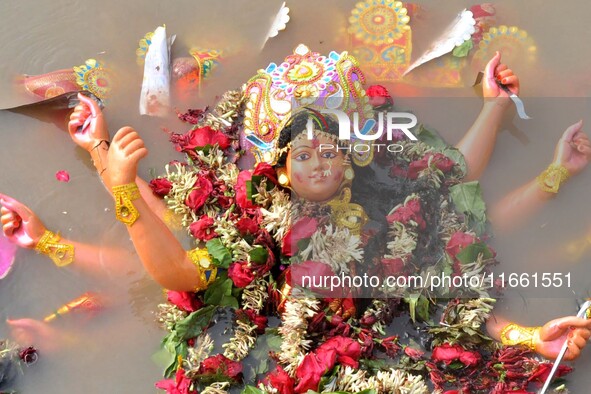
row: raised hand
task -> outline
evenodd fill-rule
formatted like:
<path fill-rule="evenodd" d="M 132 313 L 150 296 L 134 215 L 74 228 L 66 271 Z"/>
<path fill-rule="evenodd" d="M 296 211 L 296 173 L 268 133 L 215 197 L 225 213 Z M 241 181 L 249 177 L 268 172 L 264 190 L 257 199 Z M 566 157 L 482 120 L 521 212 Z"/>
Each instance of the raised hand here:
<path fill-rule="evenodd" d="M 591 143 L 587 135 L 582 130 L 583 122 L 581 119 L 580 121 L 568 127 L 563 134 L 556 147 L 554 157 L 554 163 L 564 166 L 568 170 L 570 175 L 575 175 L 581 172 L 587 165 L 591 159 Z"/>
<path fill-rule="evenodd" d="M 130 127 L 123 127 L 117 132 L 113 138 L 111 146 L 108 152 L 108 163 L 109 168 L 108 175 L 108 183 L 111 187 L 130 183 L 135 181 L 137 173 L 138 162 L 147 155 L 148 151 L 145 147 L 143 141 L 135 130 Z"/>
<path fill-rule="evenodd" d="M 499 82 L 507 86 L 512 93 L 519 94 L 519 79 L 507 65 L 500 63 L 501 59 L 501 54 L 497 51 L 495 55 L 487 64 L 485 68 L 483 82 L 483 97 L 488 98 L 504 97 L 505 98 L 510 97 L 507 93 L 499 87 L 498 82 Z"/>
<path fill-rule="evenodd" d="M 35 248 L 37 244 L 45 232 L 46 228 L 39 218 L 25 205 L 6 195 L 0 194 L 0 209 L 2 229 L 7 239 L 21 247 L 31 249 Z"/>
<path fill-rule="evenodd" d="M 591 336 L 591 321 L 573 316 L 553 320 L 545 324 L 541 329 L 539 333 L 539 339 L 535 344 L 535 351 L 544 357 L 551 359 L 555 359 L 558 355 L 565 341 L 568 341 L 568 349 L 563 360 L 573 360 L 578 358 L 587 341 Z"/>
<path fill-rule="evenodd" d="M 71 115 L 68 125 L 68 131 L 73 141 L 82 148 L 89 152 L 95 147 L 103 141 L 109 141 L 109 136 L 103 114 L 97 102 L 79 92 L 78 97 L 80 104 L 75 107 L 74 111 Z M 78 131 L 81 126 L 82 130 Z"/>

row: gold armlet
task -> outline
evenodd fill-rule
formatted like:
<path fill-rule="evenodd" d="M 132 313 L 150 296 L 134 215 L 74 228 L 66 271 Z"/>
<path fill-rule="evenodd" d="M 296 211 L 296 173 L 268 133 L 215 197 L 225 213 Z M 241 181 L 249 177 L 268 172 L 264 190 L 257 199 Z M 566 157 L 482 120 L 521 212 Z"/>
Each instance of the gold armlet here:
<path fill-rule="evenodd" d="M 506 325 L 501 332 L 501 343 L 506 346 L 515 346 L 520 345 L 525 346 L 535 352 L 536 344 L 539 340 L 539 332 L 542 327 L 523 327 L 513 323 Z"/>
<path fill-rule="evenodd" d="M 48 230 L 47 229 L 34 249 L 39 253 L 47 255 L 54 262 L 56 266 L 61 267 L 68 265 L 74 261 L 74 245 L 62 243 L 59 242 L 61 238 L 59 234 L 54 233 Z"/>
<path fill-rule="evenodd" d="M 139 213 L 133 204 L 132 201 L 140 198 L 140 191 L 135 183 L 128 184 L 115 186 L 112 188 L 113 196 L 115 200 L 115 208 L 116 218 L 130 227 L 139 217 Z"/>
<path fill-rule="evenodd" d="M 553 163 L 549 165 L 547 169 L 542 172 L 536 179 L 538 184 L 543 191 L 553 193 L 557 193 L 560 187 L 570 176 L 568 170 L 562 165 Z"/>
<path fill-rule="evenodd" d="M 187 252 L 187 254 L 190 259 L 197 268 L 199 272 L 200 285 L 193 290 L 196 292 L 206 289 L 216 278 L 217 272 L 217 267 L 212 264 L 211 257 L 206 249 L 197 248 Z"/>

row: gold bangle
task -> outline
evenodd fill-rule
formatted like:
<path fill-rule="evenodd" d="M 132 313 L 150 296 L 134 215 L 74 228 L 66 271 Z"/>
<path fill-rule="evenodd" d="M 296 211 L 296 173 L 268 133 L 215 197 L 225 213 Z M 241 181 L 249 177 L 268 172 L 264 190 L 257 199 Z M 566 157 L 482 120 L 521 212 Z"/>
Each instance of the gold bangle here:
<path fill-rule="evenodd" d="M 538 184 L 543 191 L 553 193 L 557 193 L 562 183 L 564 183 L 570 176 L 569 171 L 562 165 L 553 163 L 549 165 L 547 169 L 542 172 L 536 179 Z"/>
<path fill-rule="evenodd" d="M 212 264 L 211 257 L 206 249 L 197 248 L 186 252 L 189 258 L 193 263 L 196 267 L 199 273 L 200 285 L 195 287 L 194 291 L 197 292 L 205 289 L 216 279 L 217 271 L 217 267 Z"/>
<path fill-rule="evenodd" d="M 535 352 L 536 344 L 539 340 L 539 332 L 542 327 L 523 327 L 513 323 L 506 325 L 501 332 L 501 343 L 506 346 L 515 346 L 520 345 L 525 346 Z"/>
<path fill-rule="evenodd" d="M 133 204 L 132 201 L 140 198 L 140 191 L 135 183 L 128 184 L 115 186 L 112 188 L 113 196 L 115 200 L 115 208 L 116 218 L 130 227 L 139 217 L 139 213 Z"/>
<path fill-rule="evenodd" d="M 61 238 L 59 234 L 54 233 L 48 230 L 47 229 L 34 249 L 39 253 L 47 255 L 54 262 L 56 266 L 61 267 L 68 265 L 74 261 L 74 245 L 62 243 L 59 242 Z"/>

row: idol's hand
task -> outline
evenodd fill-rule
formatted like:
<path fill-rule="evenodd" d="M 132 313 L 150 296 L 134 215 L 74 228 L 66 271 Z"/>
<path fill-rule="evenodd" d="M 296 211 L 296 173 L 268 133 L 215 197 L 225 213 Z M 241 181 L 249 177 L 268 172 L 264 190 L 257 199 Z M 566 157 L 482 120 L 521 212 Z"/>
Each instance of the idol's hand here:
<path fill-rule="evenodd" d="M 114 186 L 126 184 L 134 182 L 136 178 L 138 165 L 139 161 L 146 156 L 148 152 L 144 145 L 144 143 L 137 132 L 132 127 L 123 127 L 117 132 L 113 138 L 111 146 L 108 152 L 108 169 L 109 185 Z"/>
<path fill-rule="evenodd" d="M 0 194 L 0 208 L 2 228 L 4 234 L 8 240 L 22 247 L 31 249 L 35 248 L 37 244 L 46 231 L 46 227 L 41 221 L 28 207 L 14 199 L 6 195 Z"/>
<path fill-rule="evenodd" d="M 57 348 L 63 344 L 61 339 L 62 335 L 53 327 L 52 327 L 47 323 L 31 319 L 17 319 L 15 320 L 7 320 L 14 341 L 23 347 L 33 346 L 38 347 L 45 351 L 51 352 L 57 350 Z"/>
<path fill-rule="evenodd" d="M 109 136 L 103 114 L 98 104 L 92 99 L 80 93 L 77 95 L 81 103 L 75 107 L 74 111 L 71 115 L 68 125 L 68 131 L 73 141 L 82 148 L 89 152 L 103 141 L 109 141 Z M 81 126 L 82 130 L 78 130 Z"/>
<path fill-rule="evenodd" d="M 499 82 L 507 86 L 512 93 L 519 94 L 519 80 L 517 76 L 513 74 L 513 71 L 507 67 L 507 65 L 500 63 L 501 58 L 501 54 L 497 51 L 495 55 L 488 63 L 485 68 L 483 82 L 483 95 L 485 98 L 508 98 L 509 96 L 504 90 L 499 87 L 498 82 Z M 509 100 L 502 100 L 502 104 L 509 105 Z"/>
<path fill-rule="evenodd" d="M 578 358 L 587 341 L 591 336 L 591 321 L 573 316 L 553 320 L 544 325 L 539 332 L 539 339 L 535 344 L 535 349 L 537 353 L 546 358 L 551 359 L 555 359 L 558 355 L 565 341 L 568 341 L 568 349 L 563 360 L 573 360 Z"/>
<path fill-rule="evenodd" d="M 591 143 L 587 135 L 582 131 L 583 121 L 580 121 L 568 127 L 559 141 L 555 149 L 554 159 L 554 163 L 564 166 L 568 170 L 570 175 L 575 175 L 581 172 L 591 160 Z"/>

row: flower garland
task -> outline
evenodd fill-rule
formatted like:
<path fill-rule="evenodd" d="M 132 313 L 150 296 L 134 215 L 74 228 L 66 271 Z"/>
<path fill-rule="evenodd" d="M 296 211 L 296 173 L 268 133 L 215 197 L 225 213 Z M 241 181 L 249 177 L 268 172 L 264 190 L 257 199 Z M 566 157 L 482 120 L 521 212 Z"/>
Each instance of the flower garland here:
<path fill-rule="evenodd" d="M 166 379 L 156 385 L 170 393 L 227 393 L 232 385 L 246 383 L 244 394 L 325 392 L 370 393 L 485 393 L 526 392 L 529 384 L 543 382 L 550 366 L 525 349 L 499 346 L 481 330 L 495 303 L 488 293 L 495 287 L 485 281 L 474 287 L 458 288 L 452 286 L 432 291 L 424 286 L 378 290 L 364 305 L 352 289 L 338 297 L 313 287 L 313 295 L 292 287 L 298 264 L 314 274 L 354 274 L 361 269 L 389 276 L 430 275 L 441 271 L 453 276 L 482 277 L 495 262 L 495 252 L 484 242 L 486 225 L 485 208 L 477 182 L 462 183 L 465 167 L 462 156 L 423 126 L 417 131 L 420 141 L 411 143 L 400 136 L 398 143 L 405 148 L 400 154 L 378 153 L 374 160 L 386 169 L 393 182 L 400 186 L 399 197 L 386 212 L 383 249 L 375 249 L 377 234 L 356 235 L 333 224 L 330 207 L 295 200 L 279 186 L 274 168 L 261 163 L 252 170 L 239 170 L 235 163 L 240 149 L 236 141 L 242 112 L 242 95 L 235 91 L 226 93 L 213 110 L 193 110 L 178 116 L 195 126 L 185 134 L 170 134 L 177 150 L 186 154 L 187 161 L 168 164 L 165 175 L 150 182 L 155 193 L 161 195 L 199 245 L 204 243 L 213 263 L 218 269 L 218 277 L 206 291 L 195 293 L 168 292 L 168 302 L 159 306 L 158 318 L 168 333 L 162 344 L 167 362 Z M 215 345 L 208 331 L 220 307 L 234 311 L 234 334 L 221 347 L 224 353 L 211 355 Z M 406 337 L 391 332 L 390 324 L 397 315 L 411 317 Z M 252 376 L 245 377 L 242 360 L 257 355 L 265 360 Z M 380 110 L 389 110 L 392 99 L 374 101 Z M 279 316 L 279 327 L 268 327 L 268 317 Z M 391 96 L 378 88 L 379 98 Z M 260 353 L 258 349 L 266 342 L 269 349 Z M 275 366 L 269 371 L 268 354 Z M 563 367 L 558 375 L 570 372 Z"/>

